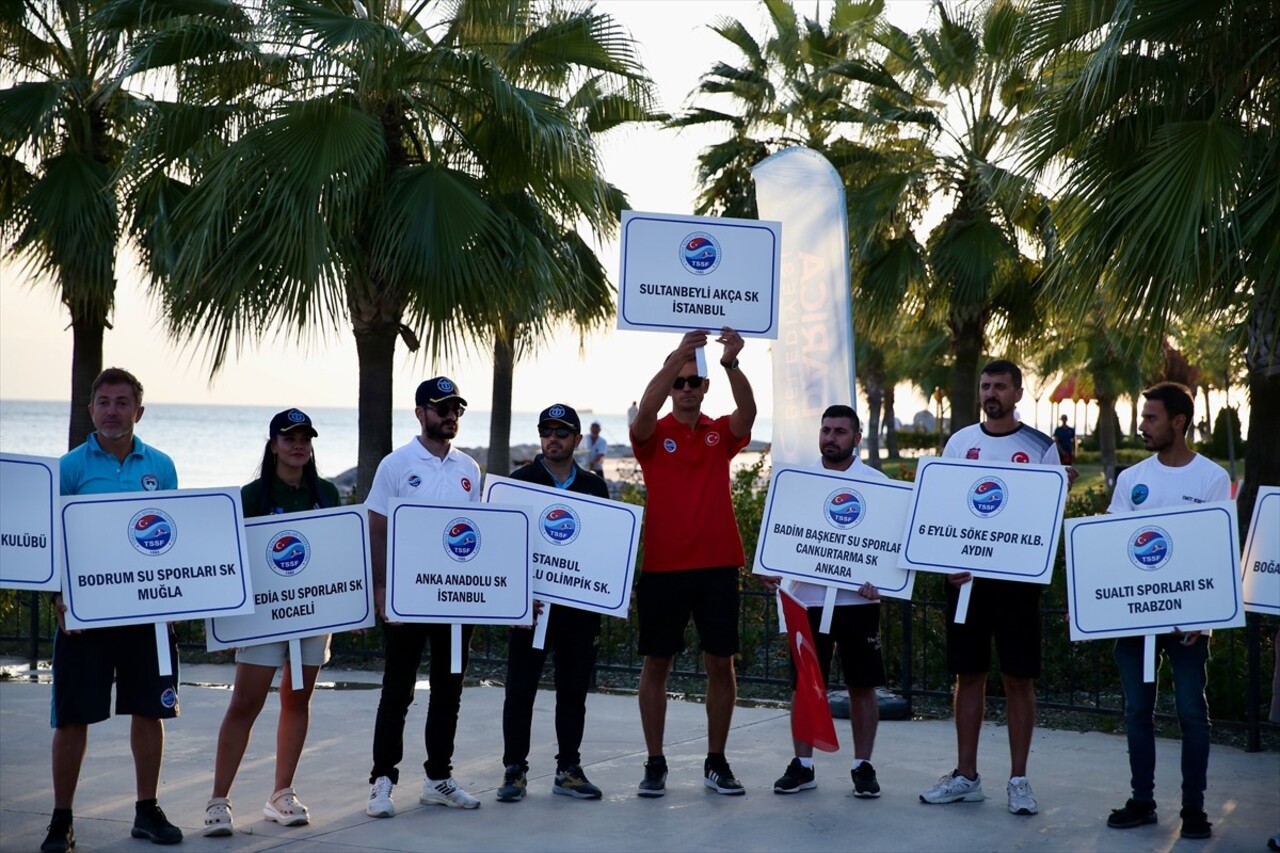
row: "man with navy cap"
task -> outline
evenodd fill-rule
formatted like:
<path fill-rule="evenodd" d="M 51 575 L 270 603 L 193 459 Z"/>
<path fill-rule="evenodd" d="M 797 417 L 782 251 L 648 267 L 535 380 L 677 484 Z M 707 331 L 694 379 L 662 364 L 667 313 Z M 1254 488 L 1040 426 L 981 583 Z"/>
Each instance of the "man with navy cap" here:
<path fill-rule="evenodd" d="M 510 632 L 506 690 L 503 714 L 505 780 L 497 792 L 498 801 L 515 802 L 525 797 L 534 702 L 548 651 L 554 650 L 556 701 L 555 724 L 559 751 L 552 793 L 582 799 L 601 799 L 602 791 L 588 781 L 582 769 L 579 750 L 583 736 L 587 696 L 595 663 L 601 624 L 601 614 L 566 606 L 549 607 L 537 602 L 538 618 L 549 620 L 543 649 L 533 649 L 533 631 L 519 627 Z M 606 482 L 574 463 L 574 452 L 583 438 L 579 416 L 572 407 L 556 403 L 540 413 L 538 427 L 542 451 L 532 462 L 511 473 L 513 479 L 606 499 L 610 498 Z"/>
<path fill-rule="evenodd" d="M 412 702 L 424 650 L 430 642 L 430 693 L 425 730 L 427 760 L 420 803 L 471 809 L 480 803 L 453 780 L 451 762 L 472 626 L 462 625 L 462 672 L 450 673 L 451 625 L 388 622 L 385 613 L 388 507 L 394 497 L 446 503 L 479 502 L 481 470 L 473 459 L 451 446 L 467 404 L 450 378 L 440 376 L 423 381 L 415 391 L 415 414 L 422 428 L 421 434 L 381 460 L 365 503 L 369 519 L 375 607 L 383 619 L 384 673 L 374 732 L 372 786 L 365 813 L 375 817 L 394 817 L 393 785 L 398 784 L 398 765 L 403 755 L 403 733 L 406 714 Z"/>

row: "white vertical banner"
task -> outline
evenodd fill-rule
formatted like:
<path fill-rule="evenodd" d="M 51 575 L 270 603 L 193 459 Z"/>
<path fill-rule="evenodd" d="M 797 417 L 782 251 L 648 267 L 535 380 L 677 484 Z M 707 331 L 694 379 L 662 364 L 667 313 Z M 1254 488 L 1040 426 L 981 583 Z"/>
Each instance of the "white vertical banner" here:
<path fill-rule="evenodd" d="M 774 154 L 752 168 L 760 218 L 782 222 L 782 263 L 779 302 L 778 339 L 773 346 L 774 409 L 771 460 L 773 464 L 805 465 L 816 455 L 815 440 L 821 413 L 829 405 L 841 403 L 857 408 L 849 269 L 848 233 L 844 186 L 837 172 L 823 156 L 807 148 L 793 147 Z"/>

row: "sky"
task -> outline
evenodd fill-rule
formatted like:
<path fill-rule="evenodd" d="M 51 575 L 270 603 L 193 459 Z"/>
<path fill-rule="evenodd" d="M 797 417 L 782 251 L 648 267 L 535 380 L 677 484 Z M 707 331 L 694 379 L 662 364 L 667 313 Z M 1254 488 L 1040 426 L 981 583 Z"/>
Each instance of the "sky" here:
<path fill-rule="evenodd" d="M 245 348 L 210 381 L 205 353 L 193 343 L 169 340 L 128 249 L 119 258 L 116 308 L 104 344 L 104 364 L 127 367 L 141 378 L 150 402 L 355 407 L 359 380 L 354 345 L 348 327 L 333 328 L 302 341 L 273 335 Z M 513 409 L 533 412 L 545 407 L 549 394 L 598 412 L 622 412 L 637 397 L 679 338 L 673 334 L 605 329 L 580 342 L 575 331 L 565 328 L 516 365 Z M 750 26 L 759 24 L 762 10 L 754 0 L 599 0 L 596 9 L 611 14 L 633 33 L 666 111 L 678 111 L 715 59 L 735 60 L 734 49 L 707 26 L 721 16 L 738 17 Z M 61 400 L 69 396 L 72 340 L 66 311 L 49 283 L 32 283 L 12 263 L 0 265 L 0 399 Z M 635 211 L 692 214 L 696 193 L 695 173 L 697 152 L 718 137 L 717 130 L 666 131 L 655 128 L 621 128 L 605 138 L 602 151 L 606 176 L 626 193 Z M 412 391 L 421 378 L 443 373 L 454 379 L 476 408 L 489 409 L 492 390 L 490 347 L 483 342 L 473 349 L 436 362 L 398 346 L 394 381 L 399 392 L 397 406 L 410 407 Z M 763 412 L 772 408 L 771 364 L 767 341 L 750 340 L 739 358 Z M 929 0 L 887 0 L 891 21 L 912 32 L 928 23 Z M 898 416 L 906 420 L 925 403 L 905 387 L 899 390 Z M 619 254 L 617 243 L 607 242 L 596 251 L 616 283 Z M 726 383 L 712 383 L 707 411 L 732 407 Z M 811 1 L 797 5 L 811 16 L 816 5 L 824 18 L 828 5 Z"/>

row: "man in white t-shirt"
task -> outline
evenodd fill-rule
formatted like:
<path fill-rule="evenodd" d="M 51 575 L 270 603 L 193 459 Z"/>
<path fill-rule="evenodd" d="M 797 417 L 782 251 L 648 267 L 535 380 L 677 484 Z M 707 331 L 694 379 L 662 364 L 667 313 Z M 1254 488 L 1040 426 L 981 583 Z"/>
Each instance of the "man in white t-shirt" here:
<path fill-rule="evenodd" d="M 956 675 L 953 706 L 957 739 L 957 767 L 919 795 L 922 802 L 937 804 L 985 800 L 977 765 L 977 754 L 985 708 L 986 687 L 994 639 L 1007 703 L 1011 772 L 1007 787 L 1008 809 L 1013 815 L 1035 815 L 1039 809 L 1025 773 L 1036 715 L 1034 681 L 1041 673 L 1041 641 L 1040 584 L 973 577 L 967 571 L 947 575 L 947 657 L 949 670 Z M 979 391 L 985 421 L 953 432 L 943 451 L 942 457 L 1030 464 L 1061 465 L 1054 439 L 1017 419 L 1015 408 L 1023 394 L 1021 370 L 1012 362 L 1002 359 L 989 362 L 981 373 Z M 959 625 L 954 620 L 961 586 L 974 584 L 965 623 Z M 1075 470 L 1068 468 L 1068 477 L 1074 480 Z"/>
<path fill-rule="evenodd" d="M 1230 499 L 1230 478 L 1219 465 L 1189 449 L 1185 438 L 1193 424 L 1193 398 L 1187 387 L 1166 381 L 1143 392 L 1144 399 L 1139 430 L 1146 448 L 1155 454 L 1119 474 L 1108 512 L 1131 512 Z M 1161 653 L 1168 659 L 1174 683 L 1175 706 L 1182 738 L 1182 837 L 1200 839 L 1211 837 L 1211 827 L 1203 808 L 1210 743 L 1210 725 L 1205 694 L 1209 636 L 1198 632 L 1175 631 L 1156 637 L 1157 669 Z M 1111 828 L 1126 829 L 1157 822 L 1154 794 L 1155 748 L 1154 717 L 1156 682 L 1144 682 L 1144 637 L 1118 638 L 1114 652 L 1125 700 L 1125 720 L 1131 776 L 1132 795 L 1123 808 L 1113 810 L 1107 822 Z"/>
<path fill-rule="evenodd" d="M 874 585 L 866 582 L 857 592 L 839 588 L 829 634 L 819 631 L 826 586 L 796 581 L 790 592 L 806 606 L 819 664 L 826 686 L 835 647 L 839 646 L 844 679 L 850 697 L 850 716 L 854 745 L 854 757 L 851 773 L 855 798 L 879 798 L 881 789 L 870 761 L 878 725 L 878 701 L 875 689 L 886 682 L 881 646 L 879 593 Z M 849 405 L 830 405 L 823 413 L 819 435 L 821 467 L 857 479 L 888 480 L 882 472 L 860 462 L 856 453 L 862 436 L 858 415 Z M 817 788 L 812 745 L 793 738 L 795 757 L 774 785 L 774 793 L 787 794 Z M 776 576 L 764 576 L 766 588 L 776 590 L 782 579 Z M 797 675 L 793 661 L 791 672 L 793 692 Z"/>
<path fill-rule="evenodd" d="M 470 809 L 478 807 L 480 802 L 454 782 L 451 763 L 472 626 L 462 625 L 462 672 L 451 673 L 451 626 L 447 624 L 398 623 L 386 621 L 385 611 L 388 514 L 392 498 L 410 498 L 426 502 L 461 503 L 480 501 L 480 469 L 473 459 L 450 445 L 467 404 L 452 381 L 442 376 L 421 382 L 415 394 L 415 413 L 423 432 L 381 460 L 365 504 L 368 509 L 375 607 L 383 621 L 384 673 L 374 732 L 371 790 L 365 813 L 375 817 L 392 817 L 396 812 L 391 788 L 398 783 L 398 765 L 403 756 L 403 733 L 406 714 L 413 701 L 424 649 L 430 643 L 430 687 L 425 733 L 427 759 L 420 803 Z"/>
<path fill-rule="evenodd" d="M 604 478 L 604 460 L 608 449 L 608 445 L 601 435 L 601 425 L 597 422 L 593 422 L 590 426 L 590 431 L 586 441 L 588 456 L 588 463 L 586 467 L 593 473 Z"/>

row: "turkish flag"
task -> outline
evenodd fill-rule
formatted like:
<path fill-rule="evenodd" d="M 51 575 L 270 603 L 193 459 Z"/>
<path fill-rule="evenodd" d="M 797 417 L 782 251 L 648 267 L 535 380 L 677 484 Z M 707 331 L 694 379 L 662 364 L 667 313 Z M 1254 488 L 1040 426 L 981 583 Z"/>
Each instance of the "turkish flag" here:
<path fill-rule="evenodd" d="M 780 589 L 783 615 L 789 637 L 791 656 L 797 671 L 797 680 L 791 717 L 793 738 L 823 751 L 836 752 L 839 747 L 825 686 L 805 607 L 786 590 Z"/>

